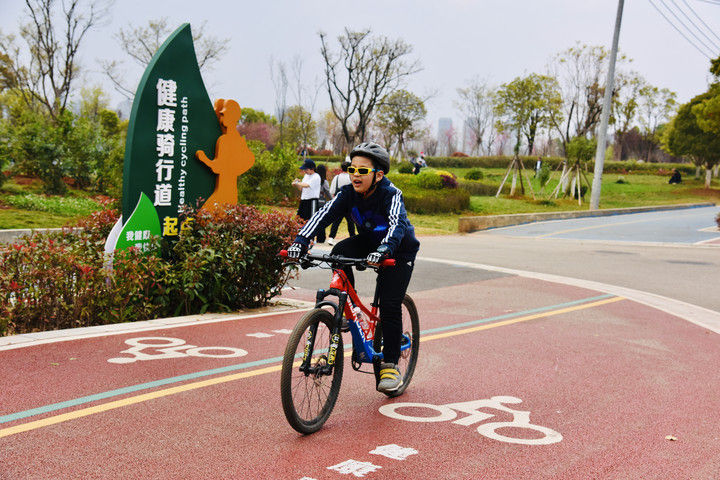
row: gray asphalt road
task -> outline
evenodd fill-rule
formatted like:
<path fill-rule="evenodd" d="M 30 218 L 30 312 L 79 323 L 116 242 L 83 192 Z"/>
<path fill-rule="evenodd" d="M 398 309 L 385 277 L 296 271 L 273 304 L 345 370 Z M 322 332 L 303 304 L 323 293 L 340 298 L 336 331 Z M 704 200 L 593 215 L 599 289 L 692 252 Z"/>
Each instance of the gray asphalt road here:
<path fill-rule="evenodd" d="M 720 239 L 720 233 L 716 228 L 715 218 L 720 210 L 717 206 L 677 210 L 639 213 L 601 217 L 593 217 L 541 222 L 489 230 L 487 234 L 531 238 L 556 238 L 582 240 L 593 240 L 613 242 L 636 242 L 659 243 L 692 244 Z"/>
<path fill-rule="evenodd" d="M 411 282 L 408 289 L 410 293 L 419 291 L 435 289 L 440 287 L 451 286 L 501 277 L 507 275 L 500 273 L 459 266 L 445 265 L 420 260 L 416 261 Z M 288 286 L 299 286 L 313 290 L 321 288 L 327 288 L 331 275 L 328 269 L 312 268 L 306 270 L 302 270 L 299 277 L 288 282 Z M 362 296 L 372 296 L 375 288 L 376 274 L 371 270 L 355 273 L 357 292 Z M 329 249 L 321 248 L 314 251 L 319 252 L 329 253 Z"/>
<path fill-rule="evenodd" d="M 410 288 L 411 292 L 491 278 L 498 273 L 455 266 L 424 262 L 423 257 L 468 262 L 595 281 L 657 294 L 720 312 L 720 295 L 716 295 L 720 284 L 720 244 L 696 244 L 720 236 L 719 232 L 701 232 L 700 228 L 710 227 L 719 207 L 707 207 L 679 211 L 647 213 L 593 218 L 546 222 L 468 234 L 421 237 L 421 248 Z M 291 284 L 313 289 L 326 287 L 330 278 L 327 271 L 309 270 Z M 360 295 L 371 295 L 374 289 L 374 273 L 365 271 L 357 277 Z M 319 249 L 329 250 L 327 245 Z"/>

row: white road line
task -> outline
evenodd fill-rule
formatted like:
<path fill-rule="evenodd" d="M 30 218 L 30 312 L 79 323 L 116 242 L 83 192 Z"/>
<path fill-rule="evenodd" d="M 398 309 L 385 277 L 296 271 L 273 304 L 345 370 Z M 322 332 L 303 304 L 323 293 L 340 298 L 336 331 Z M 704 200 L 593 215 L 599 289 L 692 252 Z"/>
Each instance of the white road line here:
<path fill-rule="evenodd" d="M 480 269 L 515 275 L 555 283 L 579 287 L 623 297 L 641 304 L 655 308 L 717 333 L 720 334 L 720 313 L 709 309 L 659 295 L 623 287 L 593 281 L 555 275 L 466 262 L 426 257 L 418 257 L 419 260 Z"/>
<path fill-rule="evenodd" d="M 291 300 L 297 307 L 284 310 L 277 309 L 271 312 L 239 314 L 208 314 L 179 317 L 96 326 L 17 335 L 5 337 L 0 337 L 0 351 L 16 349 L 30 346 L 89 338 L 159 330 L 247 319 L 302 312 L 311 310 L 314 306 L 314 302 L 306 302 L 298 300 Z M 282 302 L 290 302 L 283 298 Z"/>

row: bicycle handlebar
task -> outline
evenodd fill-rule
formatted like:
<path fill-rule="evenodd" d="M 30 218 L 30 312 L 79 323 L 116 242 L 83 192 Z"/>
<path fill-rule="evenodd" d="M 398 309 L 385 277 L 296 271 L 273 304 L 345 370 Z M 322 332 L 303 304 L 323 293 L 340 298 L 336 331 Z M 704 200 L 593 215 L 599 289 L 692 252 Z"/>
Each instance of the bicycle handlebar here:
<path fill-rule="evenodd" d="M 367 263 L 366 258 L 354 258 L 344 257 L 336 255 L 322 254 L 319 255 L 315 254 L 306 253 L 303 257 L 297 260 L 313 260 L 330 263 L 340 264 L 350 266 L 358 266 L 365 267 L 372 266 Z M 391 267 L 396 265 L 395 259 L 387 258 L 382 261 L 379 265 L 381 267 Z M 288 258 L 288 252 L 284 249 L 279 252 L 279 257 Z"/>

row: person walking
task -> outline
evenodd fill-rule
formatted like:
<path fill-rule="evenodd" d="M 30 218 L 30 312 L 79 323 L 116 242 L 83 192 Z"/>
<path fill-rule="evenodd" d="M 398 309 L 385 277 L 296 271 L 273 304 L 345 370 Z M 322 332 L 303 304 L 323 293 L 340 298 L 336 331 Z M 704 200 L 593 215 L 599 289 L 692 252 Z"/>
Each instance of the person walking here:
<path fill-rule="evenodd" d="M 348 156 L 347 159 L 341 163 L 341 168 L 342 172 L 335 176 L 332 181 L 330 187 L 330 192 L 333 199 L 342 187 L 351 183 L 351 180 L 347 170 L 351 163 Z M 337 218 L 332 224 L 331 227 L 328 240 L 328 245 L 334 245 L 339 226 L 343 219 L 346 221 L 348 230 L 349 236 L 355 236 L 355 227 L 350 215 L 345 215 L 347 216 Z"/>

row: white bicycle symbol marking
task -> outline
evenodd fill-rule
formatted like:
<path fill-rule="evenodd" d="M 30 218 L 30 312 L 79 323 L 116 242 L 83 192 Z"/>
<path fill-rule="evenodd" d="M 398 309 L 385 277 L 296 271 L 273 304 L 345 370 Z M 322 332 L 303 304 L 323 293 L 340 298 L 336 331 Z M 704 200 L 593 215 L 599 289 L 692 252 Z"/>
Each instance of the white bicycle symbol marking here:
<path fill-rule="evenodd" d="M 168 337 L 141 337 L 126 340 L 125 343 L 132 347 L 119 353 L 123 354 L 132 355 L 132 357 L 117 357 L 108 359 L 108 363 L 123 364 L 133 363 L 137 361 L 157 360 L 177 358 L 182 358 L 190 356 L 197 357 L 226 358 L 241 357 L 249 353 L 243 349 L 228 347 L 200 347 L 193 345 L 186 344 L 185 340 Z M 158 353 L 149 354 L 142 351 L 150 349 L 156 349 Z"/>
<path fill-rule="evenodd" d="M 470 415 L 452 422 L 464 426 L 469 426 L 486 420 L 496 416 L 477 410 L 481 408 L 489 408 L 513 414 L 513 422 L 493 422 L 481 424 L 477 428 L 478 433 L 488 438 L 504 442 L 527 445 L 547 445 L 559 442 L 563 439 L 561 434 L 549 428 L 530 423 L 530 412 L 514 410 L 502 404 L 519 404 L 523 400 L 510 396 L 495 396 L 488 399 L 442 405 L 438 405 L 419 403 L 402 403 L 386 404 L 379 408 L 379 412 L 391 418 L 412 422 L 433 422 L 452 421 L 458 416 L 458 412 L 466 413 Z M 502 435 L 498 430 L 512 427 L 533 430 L 544 435 L 540 438 L 519 438 Z M 422 408 L 434 411 L 437 415 L 426 417 L 421 417 L 402 414 L 397 411 L 404 408 Z"/>

